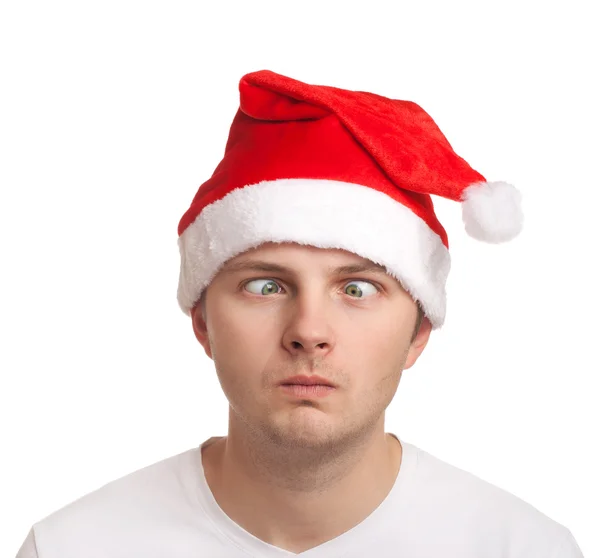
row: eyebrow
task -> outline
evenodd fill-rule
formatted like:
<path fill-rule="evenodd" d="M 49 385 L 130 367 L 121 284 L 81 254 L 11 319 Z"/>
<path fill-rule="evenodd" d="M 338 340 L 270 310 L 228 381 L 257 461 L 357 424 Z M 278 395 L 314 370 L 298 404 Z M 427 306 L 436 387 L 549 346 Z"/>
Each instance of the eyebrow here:
<path fill-rule="evenodd" d="M 294 274 L 294 271 L 284 266 L 266 261 L 254 260 L 243 260 L 228 265 L 222 269 L 222 273 L 229 274 L 241 271 L 255 271 Z M 387 273 L 386 268 L 378 264 L 369 262 L 339 266 L 330 268 L 329 273 L 333 275 L 344 275 L 356 273 L 374 272 L 377 273 Z"/>

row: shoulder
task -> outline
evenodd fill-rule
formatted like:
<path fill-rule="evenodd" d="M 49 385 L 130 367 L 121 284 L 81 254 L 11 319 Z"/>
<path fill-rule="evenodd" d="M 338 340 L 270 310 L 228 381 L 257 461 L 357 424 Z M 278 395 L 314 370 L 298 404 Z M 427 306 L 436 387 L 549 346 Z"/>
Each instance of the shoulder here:
<path fill-rule="evenodd" d="M 518 496 L 471 473 L 444 461 L 417 447 L 416 449 L 418 464 L 415 477 L 415 500 L 419 509 L 425 514 L 451 526 L 454 532 L 460 534 L 466 538 L 481 539 L 481 549 L 485 546 L 504 548 L 510 556 L 521 556 L 520 552 L 531 551 L 531 556 L 539 556 L 536 552 L 547 551 L 549 556 L 568 541 L 571 534 L 567 528 Z"/>
<path fill-rule="evenodd" d="M 200 455 L 197 447 L 144 467 L 108 483 L 61 508 L 34 524 L 29 536 L 35 543 L 41 556 L 77 556 L 76 547 L 81 550 L 94 541 L 104 544 L 108 541 L 117 540 L 125 541 L 139 530 L 146 530 L 152 525 L 167 525 L 173 514 L 192 505 L 196 493 L 190 485 L 196 477 L 194 460 Z"/>

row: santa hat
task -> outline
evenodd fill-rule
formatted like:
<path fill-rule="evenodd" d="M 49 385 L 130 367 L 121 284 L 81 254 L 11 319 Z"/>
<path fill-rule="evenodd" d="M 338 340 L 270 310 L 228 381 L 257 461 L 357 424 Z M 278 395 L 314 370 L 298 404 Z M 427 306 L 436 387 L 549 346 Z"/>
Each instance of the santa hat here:
<path fill-rule="evenodd" d="M 445 286 L 450 266 L 447 234 L 435 214 L 430 194 L 461 202 L 467 234 L 490 243 L 508 241 L 519 233 L 523 221 L 518 190 L 505 182 L 489 182 L 457 155 L 430 116 L 414 102 L 391 99 L 371 93 L 304 83 L 266 70 L 247 74 L 240 81 L 240 107 L 232 123 L 223 159 L 210 178 L 200 186 L 190 206 L 179 222 L 180 274 L 178 292 L 178 304 L 188 316 L 203 291 L 227 260 L 265 242 L 291 242 L 319 247 L 344 249 L 384 266 L 419 303 L 435 329 L 443 324 L 446 308 Z"/>

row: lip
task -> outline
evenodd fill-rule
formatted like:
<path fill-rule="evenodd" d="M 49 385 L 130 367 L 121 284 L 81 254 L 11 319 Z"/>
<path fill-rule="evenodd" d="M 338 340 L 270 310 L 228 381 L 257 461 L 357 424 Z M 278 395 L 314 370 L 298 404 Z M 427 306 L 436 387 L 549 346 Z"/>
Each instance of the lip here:
<path fill-rule="evenodd" d="M 304 375 L 297 375 L 286 379 L 281 382 L 280 385 L 309 385 L 307 386 L 319 385 L 331 387 L 338 387 L 328 380 L 319 376 L 315 375 L 308 376 Z"/>

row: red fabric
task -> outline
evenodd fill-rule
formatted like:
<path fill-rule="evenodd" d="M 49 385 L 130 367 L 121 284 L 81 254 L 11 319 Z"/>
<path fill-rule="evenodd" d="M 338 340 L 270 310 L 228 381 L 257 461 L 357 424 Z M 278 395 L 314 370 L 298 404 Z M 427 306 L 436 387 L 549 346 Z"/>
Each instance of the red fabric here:
<path fill-rule="evenodd" d="M 182 234 L 206 206 L 222 198 L 232 190 L 266 180 L 285 178 L 329 179 L 365 185 L 380 191 L 406 206 L 425 221 L 448 247 L 447 234 L 435 216 L 430 193 L 459 201 L 465 187 L 486 179 L 457 155 L 430 116 L 414 102 L 389 99 L 372 93 L 351 91 L 327 86 L 311 85 L 265 70 L 244 75 L 240 82 L 240 107 L 232 123 L 224 157 L 209 180 L 201 185 L 190 207 L 180 221 L 178 233 Z"/>

